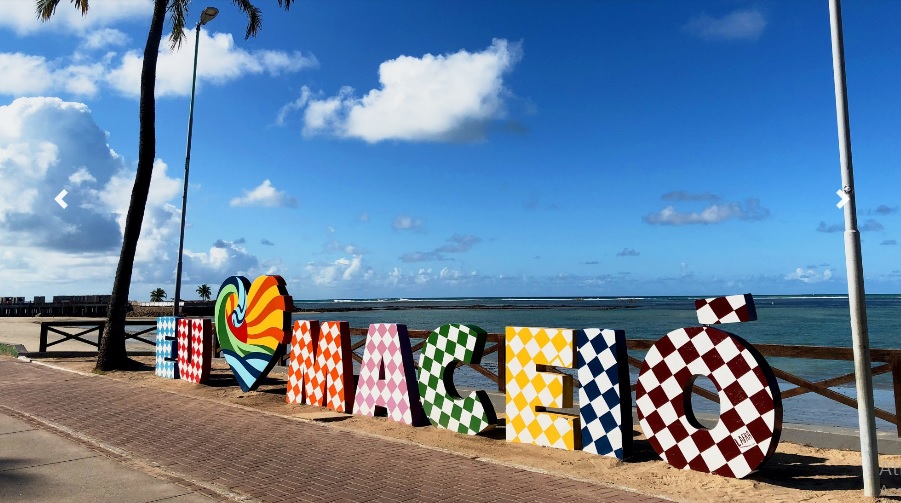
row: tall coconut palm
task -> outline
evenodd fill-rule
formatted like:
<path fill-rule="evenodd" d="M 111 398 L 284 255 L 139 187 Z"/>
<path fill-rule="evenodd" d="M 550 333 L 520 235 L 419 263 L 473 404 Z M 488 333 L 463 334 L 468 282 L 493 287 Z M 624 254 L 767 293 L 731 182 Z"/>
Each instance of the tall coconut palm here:
<path fill-rule="evenodd" d="M 210 286 L 207 284 L 201 284 L 196 290 L 196 291 L 202 300 L 206 301 L 210 300 L 212 293 Z"/>
<path fill-rule="evenodd" d="M 162 288 L 158 288 L 150 292 L 150 302 L 161 302 L 167 297 L 167 293 Z"/>
<path fill-rule="evenodd" d="M 128 358 L 125 347 L 125 318 L 136 250 L 139 238 L 150 185 L 155 154 L 155 85 L 158 56 L 167 9 L 169 11 L 172 28 L 169 40 L 171 49 L 177 49 L 185 37 L 185 20 L 191 0 L 154 0 L 150 26 L 144 52 L 140 84 L 138 158 L 136 175 L 126 219 L 121 252 L 111 294 L 105 329 L 101 337 L 96 369 L 101 370 L 125 369 L 132 366 L 134 362 Z M 248 21 L 245 38 L 255 36 L 261 28 L 261 10 L 248 0 L 232 0 L 233 4 L 246 14 Z M 36 0 L 36 11 L 39 18 L 44 21 L 49 20 L 55 13 L 60 0 Z M 84 15 L 89 11 L 89 0 L 69 0 Z M 295 0 L 277 0 L 278 5 L 288 10 Z"/>

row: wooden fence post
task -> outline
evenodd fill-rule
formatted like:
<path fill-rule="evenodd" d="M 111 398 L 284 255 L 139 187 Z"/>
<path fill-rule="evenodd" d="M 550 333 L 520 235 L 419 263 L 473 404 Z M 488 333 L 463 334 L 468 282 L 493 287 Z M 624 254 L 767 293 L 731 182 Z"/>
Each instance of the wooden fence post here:
<path fill-rule="evenodd" d="M 895 356 L 891 358 L 892 372 L 893 389 L 895 408 L 896 426 L 896 430 L 899 438 L 901 438 L 901 420 L 898 420 L 901 415 L 901 357 Z"/>

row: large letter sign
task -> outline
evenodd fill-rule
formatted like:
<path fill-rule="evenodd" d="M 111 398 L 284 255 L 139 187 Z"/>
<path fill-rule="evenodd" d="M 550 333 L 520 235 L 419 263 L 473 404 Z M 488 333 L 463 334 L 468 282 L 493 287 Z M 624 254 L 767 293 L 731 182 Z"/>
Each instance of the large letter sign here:
<path fill-rule="evenodd" d="M 488 333 L 475 325 L 445 324 L 433 331 L 426 340 L 420 355 L 419 366 L 419 391 L 425 413 L 433 425 L 463 434 L 474 435 L 494 428 L 498 420 L 488 394 L 484 390 L 473 391 L 465 398 L 460 396 L 453 383 L 453 372 L 458 364 L 476 364 L 480 363 Z"/>
<path fill-rule="evenodd" d="M 169 379 L 179 379 L 177 354 L 176 317 L 166 316 L 157 318 L 155 361 L 155 375 Z"/>
<path fill-rule="evenodd" d="M 631 393 L 627 361 L 628 361 L 624 331 L 592 328 L 577 331 L 579 392 L 582 449 L 596 454 L 615 457 L 621 460 L 631 456 L 633 426 L 631 408 Z"/>
<path fill-rule="evenodd" d="M 289 371 L 287 403 L 305 403 L 311 405 L 325 407 L 343 413 L 353 411 L 354 387 L 353 365 L 349 326 L 347 322 L 330 321 L 320 325 L 317 321 L 302 320 L 295 322 Z"/>
<path fill-rule="evenodd" d="M 275 364 L 289 337 L 290 317 L 294 307 L 292 299 L 286 292 L 284 280 L 279 276 L 259 276 L 252 284 L 244 277 L 234 276 L 227 279 L 220 288 L 215 307 L 216 332 L 222 352 L 241 388 L 245 392 L 254 390 Z"/>
<path fill-rule="evenodd" d="M 506 439 L 510 442 L 528 443 L 570 450 L 580 448 L 579 418 L 569 415 L 545 412 L 545 408 L 568 408 L 573 406 L 573 376 L 538 371 L 537 365 L 545 365 L 572 368 L 575 358 L 574 330 L 537 328 L 506 327 Z"/>
<path fill-rule="evenodd" d="M 420 404 L 417 378 L 408 334 L 405 325 L 387 324 L 370 324 L 361 365 L 353 409 L 354 414 L 374 417 L 378 408 L 384 408 L 388 417 L 397 422 L 413 426 L 423 424 L 425 418 Z"/>
<path fill-rule="evenodd" d="M 640 424 L 651 445 L 665 461 L 676 467 L 742 479 L 754 471 L 775 452 L 781 430 L 782 418 L 781 397 L 775 376 L 765 360 L 746 341 L 735 335 L 710 327 L 681 328 L 669 333 L 652 346 L 643 363 L 636 388 L 636 404 Z M 690 409 L 690 393 L 696 376 L 705 376 L 712 380 L 718 391 L 720 403 L 720 420 L 714 428 L 706 429 L 697 422 Z"/>
<path fill-rule="evenodd" d="M 177 319 L 178 363 L 179 375 L 182 380 L 195 383 L 204 383 L 208 378 L 211 370 L 212 356 L 212 325 L 210 319 Z"/>

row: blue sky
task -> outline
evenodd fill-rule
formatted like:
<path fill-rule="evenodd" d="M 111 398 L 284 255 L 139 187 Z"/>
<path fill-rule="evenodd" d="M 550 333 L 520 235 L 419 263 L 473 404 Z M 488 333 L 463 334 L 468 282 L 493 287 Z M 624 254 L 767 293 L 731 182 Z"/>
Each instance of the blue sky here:
<path fill-rule="evenodd" d="M 846 292 L 842 211 L 836 208 L 840 178 L 827 2 L 428 1 L 298 1 L 287 14 L 273 1 L 258 0 L 265 22 L 258 38 L 243 40 L 245 21 L 229 1 L 192 1 L 191 22 L 207 4 L 222 8 L 219 16 L 202 30 L 186 232 L 183 290 L 190 299 L 201 282 L 217 286 L 229 275 L 282 274 L 296 299 L 513 295 L 532 296 L 780 294 Z M 150 0 L 95 1 L 86 19 L 64 0 L 55 19 L 43 24 L 34 19 L 32 0 L 12 0 L 0 24 L 0 271 L 4 295 L 52 295 L 110 291 L 137 154 L 137 82 L 150 11 Z M 901 293 L 901 148 L 901 102 L 896 95 L 901 86 L 901 3 L 876 1 L 844 4 L 845 39 L 855 173 L 867 292 Z M 174 292 L 194 31 L 176 54 L 163 45 L 158 76 L 157 163 L 130 296 L 143 301 L 156 286 Z M 65 187 L 67 209 L 52 200 Z"/>

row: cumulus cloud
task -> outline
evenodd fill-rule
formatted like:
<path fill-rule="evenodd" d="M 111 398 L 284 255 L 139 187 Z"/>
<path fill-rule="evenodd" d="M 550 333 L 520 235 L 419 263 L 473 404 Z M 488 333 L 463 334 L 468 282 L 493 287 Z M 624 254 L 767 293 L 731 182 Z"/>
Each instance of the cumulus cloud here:
<path fill-rule="evenodd" d="M 205 252 L 193 252 L 188 250 L 184 251 L 185 261 L 183 268 L 183 283 L 209 283 L 213 284 L 223 281 L 227 276 L 240 275 L 253 278 L 265 272 L 260 269 L 261 264 L 257 257 L 253 255 L 243 246 L 244 240 L 230 241 L 219 239 Z"/>
<path fill-rule="evenodd" d="M 674 206 L 670 205 L 656 213 L 650 214 L 644 217 L 645 222 L 654 225 L 667 225 L 678 226 L 694 224 L 714 224 L 729 220 L 748 220 L 753 221 L 767 219 L 770 213 L 768 209 L 761 206 L 758 199 L 746 199 L 744 203 L 734 202 L 714 203 L 699 211 L 679 211 Z"/>
<path fill-rule="evenodd" d="M 103 65 L 99 63 L 87 64 L 67 63 L 57 60 L 49 61 L 42 56 L 33 56 L 18 52 L 16 53 L 0 53 L 0 75 L 4 75 L 0 82 L 0 95 L 23 96 L 38 96 L 52 93 L 65 92 L 80 96 L 93 96 L 98 91 L 98 83 L 104 72 Z"/>
<path fill-rule="evenodd" d="M 799 267 L 794 271 L 784 276 L 784 280 L 795 281 L 800 281 L 804 283 L 814 283 L 827 282 L 831 280 L 833 276 L 831 269 L 826 269 L 821 272 L 816 269 L 804 269 Z"/>
<path fill-rule="evenodd" d="M 474 246 L 482 241 L 480 237 L 469 235 L 455 234 L 448 239 L 447 243 L 433 250 L 424 252 L 415 252 L 404 254 L 399 258 L 404 262 L 416 262 L 435 261 L 454 260 L 445 256 L 448 253 L 463 253 L 468 251 Z"/>
<path fill-rule="evenodd" d="M 274 243 L 268 239 L 264 238 L 261 240 L 261 244 L 265 246 L 274 246 Z"/>
<path fill-rule="evenodd" d="M 623 250 L 617 253 L 617 256 L 624 257 L 639 256 L 640 254 L 641 253 L 636 250 L 631 248 L 624 248 Z"/>
<path fill-rule="evenodd" d="M 397 231 L 407 230 L 418 231 L 424 231 L 424 225 L 421 219 L 404 215 L 402 215 L 395 218 L 392 224 L 392 228 Z"/>
<path fill-rule="evenodd" d="M 0 280 L 12 281 L 24 288 L 33 288 L 40 294 L 40 285 L 59 285 L 79 280 L 87 285 L 99 284 L 100 291 L 108 291 L 115 270 L 135 172 L 108 144 L 107 134 L 95 122 L 87 105 L 54 98 L 19 98 L 8 105 L 0 106 L 0 211 L 0 242 L 4 243 L 7 260 L 0 264 Z M 170 276 L 175 267 L 170 252 L 176 249 L 173 238 L 178 236 L 179 212 L 171 202 L 180 193 L 181 181 L 167 177 L 167 165 L 158 159 L 155 166 L 136 256 L 135 283 L 148 275 L 163 274 Z M 52 201 L 62 189 L 68 190 L 66 210 Z M 27 277 L 19 276 L 22 270 L 30 271 Z"/>
<path fill-rule="evenodd" d="M 264 50 L 247 51 L 235 45 L 232 35 L 227 33 L 213 33 L 202 29 L 197 68 L 198 88 L 205 82 L 221 84 L 240 78 L 245 75 L 266 73 L 272 75 L 295 72 L 319 65 L 314 55 L 304 55 L 299 52 L 288 53 L 280 51 Z M 156 91 L 156 97 L 190 95 L 192 74 L 184 69 L 192 67 L 195 37 L 192 30 L 187 30 L 185 42 L 178 51 L 171 51 L 163 45 L 158 61 Z M 118 66 L 110 70 L 107 80 L 114 89 L 127 96 L 138 96 L 140 89 L 140 76 L 143 57 L 139 51 L 130 51 L 122 57 Z"/>
<path fill-rule="evenodd" d="M 324 287 L 333 287 L 342 283 L 346 283 L 361 279 L 366 280 L 372 277 L 372 269 L 368 266 L 364 265 L 364 257 L 361 255 L 352 255 L 350 258 L 342 257 L 332 262 L 311 262 L 306 265 L 305 270 L 314 285 Z"/>
<path fill-rule="evenodd" d="M 893 239 L 889 240 L 883 240 L 880 244 L 880 245 L 887 246 L 893 246 L 897 245 L 897 241 Z"/>
<path fill-rule="evenodd" d="M 90 2 L 90 13 L 85 16 L 68 1 L 63 0 L 50 20 L 42 23 L 36 16 L 34 0 L 16 0 L 3 2 L 3 14 L 0 18 L 0 27 L 11 28 L 18 36 L 51 31 L 61 31 L 77 34 L 82 34 L 101 27 L 132 20 L 146 21 L 152 12 L 153 0 L 122 0 L 98 2 Z"/>
<path fill-rule="evenodd" d="M 32 96 L 63 92 L 78 96 L 94 96 L 102 86 L 108 87 L 127 97 L 139 97 L 142 51 L 132 50 L 121 54 L 111 52 L 95 55 L 89 51 L 128 43 L 127 35 L 117 30 L 106 28 L 85 34 L 80 49 L 87 49 L 88 53 L 77 52 L 68 57 L 49 60 L 42 56 L 29 55 L 22 52 L 0 54 L 0 72 L 4 77 L 0 82 L 0 94 L 16 96 Z M 245 75 L 265 73 L 271 75 L 296 72 L 303 69 L 319 66 L 315 56 L 294 52 L 263 50 L 248 51 L 235 45 L 231 34 L 202 31 L 197 73 L 198 89 L 206 83 L 219 85 L 238 79 Z M 180 51 L 172 51 L 162 42 L 157 66 L 156 97 L 190 95 L 192 73 L 184 70 L 192 68 L 195 37 L 189 32 Z"/>
<path fill-rule="evenodd" d="M 827 225 L 824 221 L 821 221 L 818 226 L 816 230 L 819 232 L 829 233 L 840 232 L 844 231 L 844 224 L 831 224 Z"/>
<path fill-rule="evenodd" d="M 703 13 L 692 18 L 683 26 L 683 30 L 702 39 L 714 41 L 753 41 L 758 39 L 766 27 L 767 22 L 762 12 L 756 9 L 746 9 L 732 12 L 721 17 L 716 17 Z"/>
<path fill-rule="evenodd" d="M 471 141 L 483 138 L 485 125 L 504 116 L 504 99 L 511 93 L 504 87 L 503 77 L 512 70 L 522 56 L 521 44 L 495 38 L 489 47 L 479 52 L 460 51 L 442 55 L 427 54 L 421 57 L 403 56 L 383 62 L 379 68 L 380 88 L 371 90 L 361 97 L 356 97 L 354 89 L 343 86 L 335 96 L 325 97 L 303 87 L 298 99 L 284 106 L 280 112 L 277 121 L 283 123 L 287 114 L 295 110 L 303 110 L 303 133 L 309 135 L 322 133 L 344 138 L 356 138 L 371 143 L 388 140 L 423 141 Z"/>
<path fill-rule="evenodd" d="M 253 189 L 244 191 L 244 195 L 230 200 L 229 205 L 233 207 L 246 207 L 250 206 L 271 207 L 295 207 L 297 203 L 296 199 L 287 195 L 284 191 L 280 191 L 273 187 L 269 179 L 265 179 L 260 185 Z"/>

